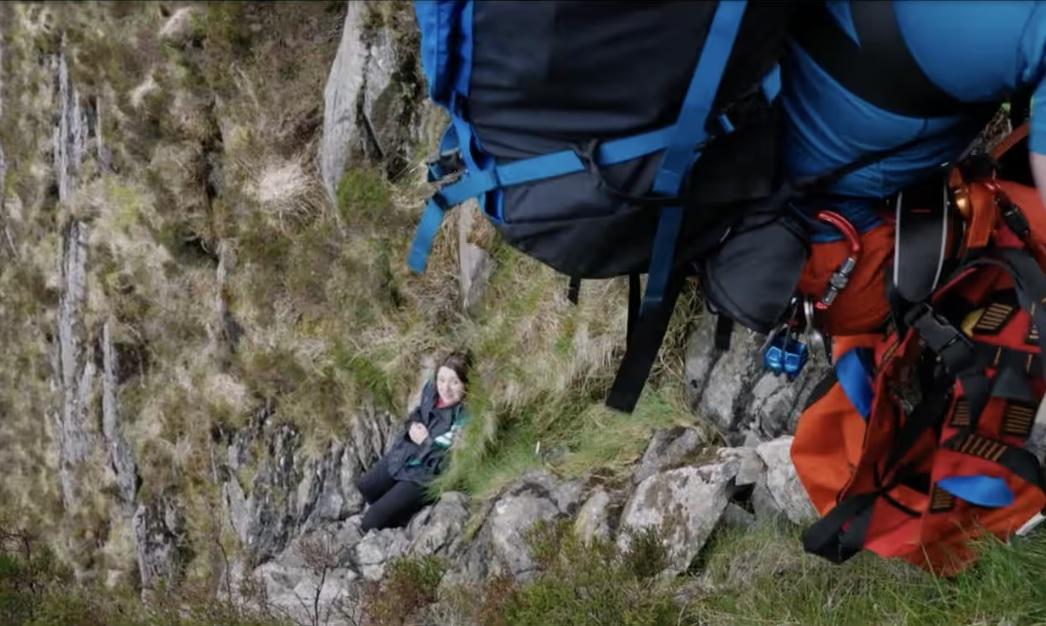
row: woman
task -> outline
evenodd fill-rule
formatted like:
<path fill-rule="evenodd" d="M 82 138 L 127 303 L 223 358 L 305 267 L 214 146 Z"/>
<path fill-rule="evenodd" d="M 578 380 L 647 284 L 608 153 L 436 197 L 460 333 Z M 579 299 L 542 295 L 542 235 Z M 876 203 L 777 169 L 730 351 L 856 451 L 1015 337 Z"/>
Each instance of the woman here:
<path fill-rule="evenodd" d="M 420 403 L 409 416 L 403 433 L 396 438 L 389 451 L 357 481 L 357 486 L 369 506 L 364 514 L 361 527 L 364 531 L 405 525 L 413 515 L 428 503 L 426 486 L 439 471 L 454 438 L 463 426 L 467 418 L 462 403 L 468 379 L 468 359 L 463 353 L 451 353 L 441 360 L 434 383 L 430 381 L 423 390 Z"/>

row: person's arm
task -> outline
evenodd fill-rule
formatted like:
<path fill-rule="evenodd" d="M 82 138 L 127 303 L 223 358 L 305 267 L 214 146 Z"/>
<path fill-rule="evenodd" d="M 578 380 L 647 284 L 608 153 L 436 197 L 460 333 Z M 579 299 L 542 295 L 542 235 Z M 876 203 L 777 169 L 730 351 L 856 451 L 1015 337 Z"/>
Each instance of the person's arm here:
<path fill-rule="evenodd" d="M 420 404 L 410 412 L 403 425 L 403 438 L 410 439 L 410 431 L 413 424 L 421 422 L 421 417 Z"/>
<path fill-rule="evenodd" d="M 1038 5 L 1032 12 L 1020 42 L 1020 53 L 1021 63 L 1019 80 L 1025 85 L 1031 85 L 1034 89 L 1031 98 L 1029 133 L 1030 164 L 1037 189 L 1042 199 L 1046 204 L 1046 22 L 1046 9 Z"/>

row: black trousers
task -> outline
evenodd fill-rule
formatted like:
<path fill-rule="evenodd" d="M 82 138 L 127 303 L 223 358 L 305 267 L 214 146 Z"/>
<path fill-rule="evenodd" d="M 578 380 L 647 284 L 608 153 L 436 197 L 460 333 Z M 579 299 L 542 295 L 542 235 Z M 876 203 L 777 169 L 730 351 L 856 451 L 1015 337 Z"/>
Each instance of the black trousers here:
<path fill-rule="evenodd" d="M 359 478 L 356 484 L 369 506 L 363 516 L 361 528 L 364 532 L 369 530 L 405 526 L 413 515 L 422 509 L 429 501 L 428 495 L 422 486 L 410 481 L 398 480 L 392 477 L 388 471 L 385 459 L 381 458 L 375 465 Z"/>

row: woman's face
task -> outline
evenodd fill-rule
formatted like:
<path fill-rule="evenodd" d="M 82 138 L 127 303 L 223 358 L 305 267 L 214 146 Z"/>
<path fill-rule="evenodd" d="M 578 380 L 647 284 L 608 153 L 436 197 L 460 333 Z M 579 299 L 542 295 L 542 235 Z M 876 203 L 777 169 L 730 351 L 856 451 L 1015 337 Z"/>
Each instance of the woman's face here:
<path fill-rule="evenodd" d="M 453 370 L 445 366 L 438 369 L 436 382 L 438 394 L 445 404 L 451 405 L 460 402 L 464 396 L 465 388 L 464 384 Z"/>

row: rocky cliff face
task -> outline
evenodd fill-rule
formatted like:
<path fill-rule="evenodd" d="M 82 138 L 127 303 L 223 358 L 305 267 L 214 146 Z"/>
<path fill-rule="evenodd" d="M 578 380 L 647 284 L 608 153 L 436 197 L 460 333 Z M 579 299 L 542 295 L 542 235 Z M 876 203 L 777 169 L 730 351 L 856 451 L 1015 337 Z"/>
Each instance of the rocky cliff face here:
<path fill-rule="evenodd" d="M 797 522 L 811 514 L 787 460 L 787 435 L 823 364 L 814 364 L 792 385 L 763 373 L 753 357 L 759 339 L 739 332 L 729 352 L 712 350 L 712 318 L 698 316 L 689 337 L 684 370 L 692 411 L 678 420 L 714 424 L 727 446 L 710 445 L 707 428 L 684 426 L 658 431 L 643 454 L 613 482 L 590 473 L 563 478 L 542 469 L 515 479 L 481 502 L 450 491 L 403 529 L 360 533 L 363 502 L 353 482 L 386 448 L 416 390 L 417 372 L 438 346 L 465 341 L 487 350 L 486 379 L 498 358 L 514 376 L 495 381 L 504 414 L 605 378 L 623 332 L 623 318 L 605 312 L 623 296 L 608 286 L 596 286 L 581 313 L 561 301 L 559 280 L 519 261 L 529 291 L 497 274 L 498 251 L 472 210 L 461 210 L 456 234 L 436 250 L 434 276 L 407 282 L 397 249 L 409 233 L 422 192 L 420 154 L 434 144 L 441 115 L 424 102 L 409 4 L 339 2 L 296 7 L 280 4 L 94 5 L 67 11 L 40 4 L 0 5 L 0 337 L 7 348 L 0 372 L 0 493 L 19 517 L 39 526 L 81 577 L 149 589 L 189 579 L 206 581 L 213 592 L 239 596 L 240 582 L 258 582 L 272 605 L 305 622 L 320 604 L 347 616 L 358 610 L 360 590 L 398 556 L 437 555 L 451 562 L 445 585 L 503 576 L 526 581 L 537 569 L 525 536 L 538 522 L 570 520 L 581 536 L 609 538 L 626 547 L 635 535 L 654 528 L 668 545 L 667 576 L 686 570 L 719 523 L 748 523 L 757 515 L 784 515 Z M 522 320 L 482 311 L 540 300 L 550 309 Z M 565 352 L 555 366 L 527 369 L 535 352 Z"/>

